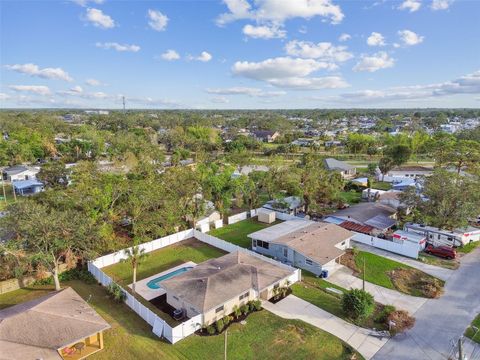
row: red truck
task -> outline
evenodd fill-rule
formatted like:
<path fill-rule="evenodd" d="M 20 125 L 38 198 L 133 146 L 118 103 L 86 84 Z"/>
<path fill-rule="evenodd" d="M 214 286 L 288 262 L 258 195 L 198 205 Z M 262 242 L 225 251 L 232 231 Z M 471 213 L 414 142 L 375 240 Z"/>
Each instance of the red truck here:
<path fill-rule="evenodd" d="M 457 254 L 456 255 L 456 250 L 447 246 L 441 246 L 435 247 L 431 245 L 428 245 L 425 250 L 426 254 L 430 254 L 447 259 L 455 259 Z"/>

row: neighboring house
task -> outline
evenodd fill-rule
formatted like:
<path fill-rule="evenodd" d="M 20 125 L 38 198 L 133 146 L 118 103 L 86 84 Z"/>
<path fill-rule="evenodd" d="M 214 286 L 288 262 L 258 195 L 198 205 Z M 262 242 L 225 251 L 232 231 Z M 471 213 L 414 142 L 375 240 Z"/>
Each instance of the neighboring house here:
<path fill-rule="evenodd" d="M 336 141 L 332 140 L 330 141 L 325 141 L 324 145 L 326 148 L 335 147 L 342 147 L 345 145 L 340 141 Z"/>
<path fill-rule="evenodd" d="M 311 139 L 306 139 L 300 138 L 302 139 L 296 139 L 290 144 L 302 147 L 317 146 L 321 145 L 320 144 L 317 140 Z"/>
<path fill-rule="evenodd" d="M 236 251 L 215 259 L 211 259 L 200 264 L 188 271 L 162 282 L 161 286 L 166 292 L 167 303 L 176 309 L 183 310 L 188 318 L 203 314 L 202 325 L 208 325 L 232 313 L 235 306 L 239 307 L 249 301 L 258 299 L 269 300 L 274 294 L 274 289 L 288 285 L 288 280 L 294 273 L 295 269 L 276 265 L 244 252 Z"/>
<path fill-rule="evenodd" d="M 295 196 L 289 196 L 291 197 L 286 197 L 282 199 L 277 199 L 268 201 L 267 203 L 262 206 L 263 208 L 280 212 L 285 213 L 291 215 L 295 215 L 300 212 L 304 211 L 304 204 L 303 200 L 299 197 Z"/>
<path fill-rule="evenodd" d="M 290 220 L 283 223 L 249 234 L 248 237 L 252 239 L 252 249 L 261 254 L 272 257 L 282 262 L 311 272 L 318 276 L 326 276 L 337 268 L 336 260 L 343 255 L 350 244 L 350 238 L 355 234 L 334 224 L 304 220 Z"/>
<path fill-rule="evenodd" d="M 480 229 L 475 227 L 468 227 L 461 229 L 454 229 L 453 231 L 443 230 L 436 227 L 424 225 L 425 224 L 409 223 L 404 224 L 404 231 L 408 232 L 412 232 L 423 235 L 427 237 L 427 242 L 435 246 L 446 245 L 456 247 L 465 245 L 471 242 L 480 241 Z"/>
<path fill-rule="evenodd" d="M 16 194 L 23 196 L 35 194 L 40 192 L 44 190 L 44 184 L 41 182 L 35 179 L 31 179 L 29 180 L 25 180 L 13 181 L 12 185 Z"/>
<path fill-rule="evenodd" d="M 345 221 L 349 221 L 361 225 L 366 225 L 373 228 L 372 233 L 377 234 L 384 233 L 397 224 L 395 219 L 397 211 L 395 208 L 378 202 L 366 202 L 353 205 L 348 208 L 340 210 L 328 216 L 325 220 L 327 222 L 339 225 Z"/>
<path fill-rule="evenodd" d="M 340 172 L 343 178 L 347 179 L 355 177 L 356 173 L 356 168 L 353 166 L 345 162 L 332 158 L 326 158 L 328 159 L 324 159 L 324 164 L 327 170 Z"/>
<path fill-rule="evenodd" d="M 13 182 L 13 181 L 24 180 L 35 179 L 37 174 L 39 173 L 40 169 L 39 167 L 34 167 L 22 165 L 17 165 L 6 168 L 4 168 L 2 172 L 3 180 Z"/>
<path fill-rule="evenodd" d="M 392 189 L 398 191 L 404 191 L 410 188 L 411 187 L 416 187 L 416 183 L 415 179 L 411 178 L 403 178 L 402 181 L 398 182 L 395 182 L 395 180 L 392 184 Z"/>
<path fill-rule="evenodd" d="M 253 131 L 252 134 L 255 139 L 261 141 L 270 143 L 276 140 L 280 135 L 280 133 L 276 131 L 264 130 L 259 130 L 257 131 Z"/>
<path fill-rule="evenodd" d="M 66 288 L 62 290 L 53 292 L 33 300 L 0 310 L 0 358 L 12 360 L 55 360 L 82 359 L 103 349 L 103 331 L 110 328 L 109 324 L 101 317 L 71 288 Z"/>
<path fill-rule="evenodd" d="M 421 166 L 403 166 L 399 167 L 396 167 L 384 174 L 390 177 L 398 177 L 415 178 L 429 176 L 433 174 L 433 170 L 434 169 Z"/>
<path fill-rule="evenodd" d="M 233 175 L 232 173 L 232 178 L 237 178 L 243 175 L 248 176 L 250 173 L 255 172 L 267 172 L 271 169 L 267 166 L 261 165 L 247 165 L 240 167 L 234 171 Z"/>

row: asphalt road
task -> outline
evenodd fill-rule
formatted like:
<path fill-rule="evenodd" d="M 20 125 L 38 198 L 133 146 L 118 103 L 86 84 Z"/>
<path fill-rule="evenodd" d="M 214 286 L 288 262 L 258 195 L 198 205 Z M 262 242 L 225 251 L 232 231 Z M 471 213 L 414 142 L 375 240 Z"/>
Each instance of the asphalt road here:
<path fill-rule="evenodd" d="M 452 343 L 457 341 L 471 322 L 480 311 L 480 247 L 462 258 L 461 265 L 447 281 L 444 295 L 437 299 L 430 299 L 414 314 L 416 321 L 415 326 L 410 330 L 389 340 L 375 356 L 373 360 L 441 360 L 448 359 L 452 351 Z M 480 359 L 480 354 L 477 350 L 477 355 L 473 358 L 467 353 L 468 360 Z"/>

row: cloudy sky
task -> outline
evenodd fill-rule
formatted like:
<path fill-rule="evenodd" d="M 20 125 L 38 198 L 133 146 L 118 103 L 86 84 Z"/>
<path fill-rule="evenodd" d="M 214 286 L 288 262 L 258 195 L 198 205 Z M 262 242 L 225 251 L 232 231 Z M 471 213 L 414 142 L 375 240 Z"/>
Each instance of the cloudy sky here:
<path fill-rule="evenodd" d="M 1 1 L 0 62 L 0 102 L 2 107 L 69 107 L 120 108 L 122 95 L 126 98 L 127 108 L 326 108 L 373 107 L 480 107 L 480 1 L 454 0 L 346 1 L 334 0 L 228 0 L 178 1 L 50 0 L 46 1 Z"/>

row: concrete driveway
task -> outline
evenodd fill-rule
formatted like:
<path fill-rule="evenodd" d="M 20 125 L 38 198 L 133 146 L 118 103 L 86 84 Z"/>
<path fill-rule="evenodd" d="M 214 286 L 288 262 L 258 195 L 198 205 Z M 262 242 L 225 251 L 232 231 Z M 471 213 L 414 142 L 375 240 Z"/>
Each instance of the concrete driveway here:
<path fill-rule="evenodd" d="M 263 303 L 263 307 L 267 310 L 283 318 L 290 319 L 299 319 L 330 333 L 344 341 L 354 348 L 367 360 L 373 357 L 387 341 L 387 339 L 382 339 L 372 335 L 372 331 L 356 326 L 341 319 L 308 302 L 293 295 L 289 296 L 277 303 L 273 304 L 267 301 Z"/>
<path fill-rule="evenodd" d="M 444 295 L 438 299 L 430 299 L 415 313 L 416 321 L 415 326 L 403 336 L 390 339 L 387 343 L 375 356 L 374 360 L 407 360 L 416 359 L 439 360 L 448 359 L 452 352 L 452 346 L 464 332 L 474 318 L 480 311 L 480 247 L 471 253 L 464 256 L 460 267 L 447 281 Z M 469 360 L 480 358 L 479 352 L 472 358 L 467 349 L 466 354 Z"/>
<path fill-rule="evenodd" d="M 352 246 L 353 244 L 360 250 L 365 251 L 399 262 L 420 270 L 426 273 L 443 280 L 448 280 L 453 274 L 456 270 L 453 270 L 431 265 L 423 263 L 414 259 L 413 259 L 396 254 L 364 244 L 353 241 Z"/>
<path fill-rule="evenodd" d="M 421 297 L 416 297 L 401 293 L 395 290 L 390 289 L 367 282 L 365 282 L 365 289 L 373 295 L 376 301 L 385 304 L 393 305 L 400 310 L 405 310 L 413 314 L 428 300 Z M 352 270 L 344 266 L 343 266 L 326 279 L 326 280 L 347 289 L 354 288 L 362 289 L 362 280 L 354 276 Z"/>

